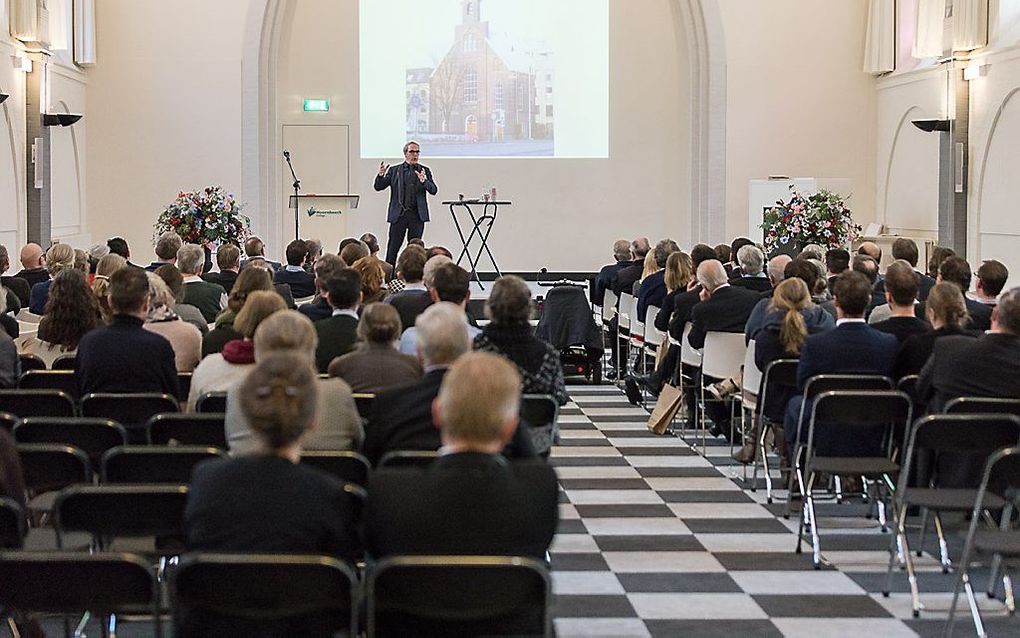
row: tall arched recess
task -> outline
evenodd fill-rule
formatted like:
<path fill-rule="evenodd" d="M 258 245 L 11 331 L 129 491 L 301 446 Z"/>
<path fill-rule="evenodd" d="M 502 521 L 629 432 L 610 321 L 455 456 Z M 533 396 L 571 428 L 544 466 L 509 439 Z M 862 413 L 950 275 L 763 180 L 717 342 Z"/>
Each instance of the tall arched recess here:
<path fill-rule="evenodd" d="M 718 243 L 725 239 L 726 129 L 726 67 L 724 34 L 716 0 L 672 0 L 677 29 L 686 35 L 690 68 L 691 129 L 690 144 L 691 190 L 690 239 Z M 242 54 L 242 196 L 253 212 L 253 224 L 271 245 L 281 245 L 282 224 L 271 222 L 270 203 L 280 201 L 281 165 L 276 159 L 281 151 L 276 110 L 276 60 L 285 13 L 292 0 L 251 0 Z"/>

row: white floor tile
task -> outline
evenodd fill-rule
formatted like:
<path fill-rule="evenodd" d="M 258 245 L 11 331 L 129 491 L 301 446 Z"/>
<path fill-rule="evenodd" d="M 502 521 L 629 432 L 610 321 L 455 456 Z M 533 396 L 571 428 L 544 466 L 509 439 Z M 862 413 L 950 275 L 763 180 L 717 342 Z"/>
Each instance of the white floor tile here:
<path fill-rule="evenodd" d="M 562 571 L 553 571 L 552 576 L 554 593 L 558 595 L 617 595 L 625 593 L 623 588 L 615 574 L 608 572 L 600 572 L 582 571 L 578 572 Z"/>
<path fill-rule="evenodd" d="M 796 543 L 796 536 L 791 534 L 747 533 L 749 534 L 696 534 L 696 538 L 707 550 L 715 553 L 726 552 L 789 552 L 792 557 Z"/>
<path fill-rule="evenodd" d="M 559 506 L 559 518 L 563 520 L 571 520 L 580 519 L 580 516 L 574 506 L 568 503 L 561 503 Z"/>
<path fill-rule="evenodd" d="M 564 618 L 554 620 L 556 635 L 563 638 L 588 637 L 637 638 L 648 638 L 650 634 L 642 620 L 635 618 Z"/>
<path fill-rule="evenodd" d="M 575 447 L 553 446 L 551 453 L 551 457 L 618 457 L 622 455 L 616 448 L 604 446 L 596 447 Z"/>
<path fill-rule="evenodd" d="M 554 468 L 560 480 L 569 479 L 628 479 L 632 478 L 639 479 L 641 477 L 638 471 L 632 467 L 616 466 L 590 467 L 580 466 L 566 466 Z"/>
<path fill-rule="evenodd" d="M 644 551 L 642 552 L 603 552 L 603 556 L 612 571 L 620 573 L 649 573 L 668 572 L 691 573 L 722 572 L 726 570 L 710 553 L 701 551 Z"/>
<path fill-rule="evenodd" d="M 627 504 L 662 504 L 663 500 L 653 490 L 568 490 L 567 495 L 571 503 L 575 505 Z"/>
<path fill-rule="evenodd" d="M 770 518 L 774 518 L 771 512 L 756 503 L 671 503 L 667 505 L 678 517 L 688 519 Z"/>
<path fill-rule="evenodd" d="M 824 571 L 801 570 L 797 571 L 734 571 L 729 574 L 747 594 L 806 594 L 829 595 L 862 595 L 865 591 L 846 575 L 837 571 Z"/>
<path fill-rule="evenodd" d="M 664 455 L 660 456 L 633 456 L 627 457 L 627 461 L 634 467 L 644 468 L 657 467 L 712 467 L 711 463 L 705 459 L 696 455 L 674 456 Z"/>
<path fill-rule="evenodd" d="M 902 638 L 913 637 L 918 635 L 898 619 L 865 618 L 777 618 L 771 620 L 786 638 L 843 638 L 847 636 L 880 636 L 884 638 Z"/>
<path fill-rule="evenodd" d="M 620 447 L 649 447 L 678 448 L 689 449 L 688 445 L 680 439 L 672 437 L 658 437 L 654 438 L 642 438 L 638 439 L 628 438 L 610 438 L 609 440 L 612 445 Z M 665 449 L 663 453 L 668 453 Z"/>
<path fill-rule="evenodd" d="M 731 490 L 739 492 L 740 488 L 731 480 L 726 478 L 697 477 L 699 478 L 649 478 L 645 480 L 653 490 L 672 491 L 692 491 L 713 490 L 726 491 Z"/>
<path fill-rule="evenodd" d="M 766 614 L 749 595 L 733 593 L 677 594 L 643 593 L 641 594 L 628 594 L 628 598 L 640 617 L 646 619 L 767 619 Z"/>
<path fill-rule="evenodd" d="M 600 551 L 594 540 L 590 535 L 584 534 L 557 534 L 554 538 L 550 551 L 553 553 L 597 553 Z"/>
<path fill-rule="evenodd" d="M 589 534 L 596 536 L 645 535 L 690 535 L 690 530 L 680 519 L 674 518 L 588 518 L 584 520 L 584 524 Z"/>

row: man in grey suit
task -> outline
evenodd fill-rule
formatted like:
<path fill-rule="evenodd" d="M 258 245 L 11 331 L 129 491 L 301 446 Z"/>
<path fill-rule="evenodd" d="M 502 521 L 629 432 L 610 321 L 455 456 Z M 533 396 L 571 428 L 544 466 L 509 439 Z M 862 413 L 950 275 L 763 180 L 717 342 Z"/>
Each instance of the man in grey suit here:
<path fill-rule="evenodd" d="M 380 162 L 379 172 L 374 183 L 374 189 L 378 192 L 390 187 L 390 199 L 387 216 L 387 221 L 390 225 L 386 262 L 395 265 L 398 254 L 406 236 L 408 240 L 422 237 L 425 223 L 430 220 L 426 195 L 438 193 L 430 168 L 419 163 L 420 147 L 417 142 L 409 141 L 403 148 L 405 162 L 394 167 Z"/>

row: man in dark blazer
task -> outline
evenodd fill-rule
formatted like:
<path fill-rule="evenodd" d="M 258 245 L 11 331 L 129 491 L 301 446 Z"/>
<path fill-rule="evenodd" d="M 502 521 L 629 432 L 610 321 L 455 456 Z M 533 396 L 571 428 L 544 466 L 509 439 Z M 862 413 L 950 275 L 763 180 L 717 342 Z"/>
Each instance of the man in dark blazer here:
<path fill-rule="evenodd" d="M 426 261 L 426 251 L 419 246 L 408 246 L 400 255 L 396 267 L 397 275 L 405 284 L 403 289 L 386 297 L 385 302 L 393 306 L 399 313 L 403 331 L 415 324 L 416 318 L 427 308 L 432 305 L 433 301 L 424 283 L 424 269 Z"/>
<path fill-rule="evenodd" d="M 907 261 L 897 260 L 888 267 L 884 281 L 885 296 L 892 315 L 887 319 L 870 324 L 876 329 L 895 336 L 901 344 L 911 336 L 928 332 L 932 329 L 926 321 L 915 316 L 914 304 L 918 291 L 918 281 L 915 273 Z"/>
<path fill-rule="evenodd" d="M 634 258 L 629 264 L 621 267 L 611 282 L 610 287 L 618 298 L 623 293 L 632 294 L 634 284 L 641 279 L 644 261 L 650 249 L 649 240 L 643 236 L 634 240 L 631 245 L 631 252 Z"/>
<path fill-rule="evenodd" d="M 931 289 L 936 283 L 935 279 L 917 269 L 919 257 L 918 245 L 912 240 L 907 238 L 898 238 L 892 243 L 892 255 L 895 260 L 905 260 L 913 270 L 918 283 L 917 299 L 922 302 L 926 300 Z M 885 283 L 883 278 L 875 283 L 875 292 L 885 293 Z"/>
<path fill-rule="evenodd" d="M 352 269 L 343 269 L 333 274 L 327 281 L 323 293 L 333 310 L 331 317 L 314 322 L 318 338 L 318 344 L 315 357 L 317 367 L 320 373 L 327 373 L 329 365 L 333 359 L 353 350 L 357 340 L 358 310 L 362 299 L 360 274 Z"/>
<path fill-rule="evenodd" d="M 757 246 L 750 244 L 739 248 L 737 255 L 737 261 L 740 267 L 740 276 L 729 279 L 730 286 L 743 288 L 760 293 L 771 292 L 772 284 L 768 276 L 764 271 L 764 255 Z"/>
<path fill-rule="evenodd" d="M 225 244 L 218 249 L 216 254 L 217 264 L 219 271 L 207 273 L 201 276 L 204 281 L 220 285 L 229 295 L 239 275 L 240 265 L 240 250 L 237 246 L 230 244 Z"/>
<path fill-rule="evenodd" d="M 952 255 L 944 260 L 939 268 L 937 281 L 954 283 L 959 286 L 964 295 L 964 300 L 970 319 L 967 328 L 984 332 L 991 329 L 993 306 L 973 299 L 968 296 L 972 274 L 969 262 L 957 255 Z M 916 316 L 923 319 L 926 317 L 926 303 L 919 303 L 915 308 Z"/>
<path fill-rule="evenodd" d="M 406 235 L 408 240 L 422 237 L 425 223 L 429 221 L 429 213 L 426 194 L 436 195 L 438 189 L 430 169 L 419 163 L 420 147 L 417 142 L 411 141 L 404 145 L 403 150 L 405 161 L 397 166 L 388 166 L 381 161 L 378 174 L 374 182 L 374 189 L 378 192 L 390 187 L 390 199 L 387 215 L 387 221 L 390 225 L 386 262 L 394 265 Z"/>
<path fill-rule="evenodd" d="M 346 267 L 343 261 L 338 255 L 326 253 L 316 260 L 314 268 L 315 284 L 317 293 L 311 302 L 303 304 L 296 309 L 310 318 L 313 322 L 330 317 L 333 310 L 323 294 L 325 283 L 332 275 Z"/>
<path fill-rule="evenodd" d="M 949 336 L 935 340 L 931 356 L 920 374 L 917 389 L 919 398 L 927 404 L 931 413 L 941 412 L 946 402 L 956 397 L 967 396 L 1014 398 L 1020 396 L 1020 288 L 1015 288 L 1003 294 L 993 312 L 990 331 L 976 339 L 963 336 Z"/>
<path fill-rule="evenodd" d="M 285 252 L 288 265 L 274 274 L 274 284 L 289 284 L 293 298 L 304 298 L 314 296 L 316 292 L 314 275 L 305 271 L 303 265 L 309 251 L 307 243 L 303 240 L 297 239 L 289 243 Z"/>
<path fill-rule="evenodd" d="M 252 261 L 260 259 L 269 265 L 274 273 L 282 268 L 280 263 L 268 260 L 265 256 L 265 244 L 258 236 L 251 236 L 245 241 L 244 245 L 245 259 L 240 262 L 240 269 L 246 268 Z"/>
<path fill-rule="evenodd" d="M 441 446 L 440 432 L 433 419 L 432 402 L 438 395 L 441 384 L 450 366 L 471 349 L 468 328 L 463 311 L 452 303 L 440 303 L 432 306 L 421 315 L 415 326 L 418 356 L 425 370 L 425 376 L 415 384 L 377 394 L 372 415 L 367 426 L 362 452 L 375 466 L 387 452 L 403 450 L 435 451 Z M 509 458 L 534 458 L 535 453 L 524 427 L 518 427 L 503 454 Z"/>
<path fill-rule="evenodd" d="M 162 336 L 142 328 L 148 312 L 149 285 L 147 273 L 139 268 L 121 268 L 110 277 L 109 298 L 114 315 L 111 325 L 93 330 L 83 336 L 78 346 L 75 369 L 81 395 L 97 392 L 155 392 L 179 396 L 178 379 L 174 352 L 169 341 Z"/>
<path fill-rule="evenodd" d="M 614 263 L 603 266 L 600 270 L 596 277 L 595 286 L 595 294 L 593 302 L 596 306 L 603 306 L 605 291 L 609 289 L 613 279 L 622 268 L 629 265 L 633 257 L 630 250 L 630 241 L 621 239 L 614 242 L 613 247 Z"/>
<path fill-rule="evenodd" d="M 872 285 L 865 275 L 855 271 L 847 271 L 840 275 L 834 287 L 837 324 L 835 329 L 806 337 L 797 372 L 798 388 L 803 391 L 808 379 L 818 374 L 866 374 L 891 376 L 898 351 L 898 341 L 894 335 L 881 332 L 867 325 L 864 316 L 871 301 Z M 796 395 L 787 405 L 784 427 L 784 433 L 791 459 L 797 439 L 797 424 L 803 402 L 802 395 Z M 806 425 L 800 433 L 800 441 L 807 441 Z M 823 436 L 815 436 L 820 443 L 831 439 Z M 805 409 L 806 414 L 811 409 L 809 404 Z"/>

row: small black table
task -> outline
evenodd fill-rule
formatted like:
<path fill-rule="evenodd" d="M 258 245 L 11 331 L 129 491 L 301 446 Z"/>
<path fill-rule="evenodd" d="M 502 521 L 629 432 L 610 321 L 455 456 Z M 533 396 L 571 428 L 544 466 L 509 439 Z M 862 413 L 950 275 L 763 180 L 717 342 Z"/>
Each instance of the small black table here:
<path fill-rule="evenodd" d="M 498 276 L 503 277 L 487 243 L 500 206 L 507 206 L 512 205 L 512 201 L 471 199 L 445 201 L 441 203 L 449 207 L 459 236 L 463 247 L 456 261 L 458 266 L 466 255 L 471 267 L 471 273 L 474 279 L 484 291 L 485 288 L 478 274 L 477 269 L 483 251 L 487 254 Z M 462 208 L 467 212 L 472 224 L 471 232 L 465 237 L 457 212 L 457 208 Z M 473 259 L 470 246 L 477 234 L 480 244 Z M 481 214 L 477 216 L 471 206 L 482 206 Z"/>

